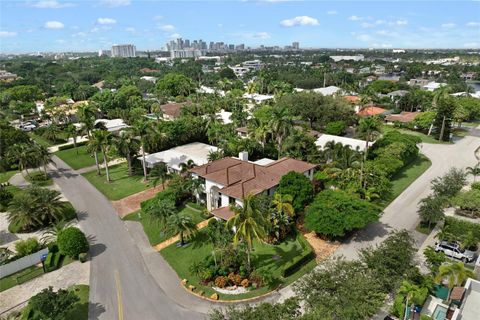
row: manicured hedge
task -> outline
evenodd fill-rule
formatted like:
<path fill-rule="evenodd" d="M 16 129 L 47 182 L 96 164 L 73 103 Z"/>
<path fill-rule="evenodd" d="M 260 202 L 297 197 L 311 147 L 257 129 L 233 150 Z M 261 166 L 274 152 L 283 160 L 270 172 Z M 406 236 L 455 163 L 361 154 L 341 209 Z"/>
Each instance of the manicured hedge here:
<path fill-rule="evenodd" d="M 45 263 L 46 271 L 49 272 L 53 271 L 59 268 L 62 255 L 58 252 L 49 252 L 49 253 L 45 261 Z"/>
<path fill-rule="evenodd" d="M 60 151 L 74 148 L 74 144 L 69 144 L 67 145 L 63 145 L 58 147 L 58 151 Z M 75 144 L 77 145 L 75 146 L 79 147 L 87 144 L 89 142 L 87 141 L 82 141 Z"/>
<path fill-rule="evenodd" d="M 282 277 L 287 277 L 293 274 L 304 265 L 312 259 L 316 257 L 311 246 L 305 238 L 300 234 L 297 235 L 297 240 L 304 251 L 302 254 L 296 257 L 284 265 L 282 272 Z"/>

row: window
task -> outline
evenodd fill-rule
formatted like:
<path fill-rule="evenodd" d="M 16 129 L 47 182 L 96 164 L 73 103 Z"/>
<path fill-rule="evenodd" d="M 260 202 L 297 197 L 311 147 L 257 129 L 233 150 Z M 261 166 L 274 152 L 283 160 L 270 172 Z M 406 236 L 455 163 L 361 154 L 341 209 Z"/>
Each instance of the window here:
<path fill-rule="evenodd" d="M 231 205 L 236 203 L 236 199 L 232 197 L 229 197 L 229 204 Z"/>

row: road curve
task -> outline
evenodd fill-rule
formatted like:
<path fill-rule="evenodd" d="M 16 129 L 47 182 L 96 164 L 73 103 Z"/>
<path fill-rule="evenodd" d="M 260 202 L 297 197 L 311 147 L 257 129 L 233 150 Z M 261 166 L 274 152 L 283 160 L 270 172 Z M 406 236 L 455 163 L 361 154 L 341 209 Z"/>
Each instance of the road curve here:
<path fill-rule="evenodd" d="M 80 224 L 92 244 L 90 250 L 91 258 L 89 319 L 149 320 L 160 319 L 206 319 L 206 314 L 192 311 L 184 305 L 180 305 L 170 297 L 170 292 L 165 292 L 157 283 L 149 271 L 136 244 L 125 227 L 124 223 L 120 220 L 110 202 L 82 176 L 78 174 L 55 155 L 53 159 L 57 167 L 49 172 L 62 192 L 78 212 Z M 196 304 L 195 297 L 183 292 L 185 300 L 191 297 L 192 304 Z"/>

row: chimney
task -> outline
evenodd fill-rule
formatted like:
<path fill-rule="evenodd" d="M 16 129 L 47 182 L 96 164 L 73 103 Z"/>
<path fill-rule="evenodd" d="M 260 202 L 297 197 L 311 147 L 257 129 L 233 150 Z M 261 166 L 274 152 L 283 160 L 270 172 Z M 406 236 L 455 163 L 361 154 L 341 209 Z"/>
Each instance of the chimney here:
<path fill-rule="evenodd" d="M 240 151 L 238 158 L 243 161 L 248 161 L 248 152 L 246 151 L 242 151 L 241 153 Z"/>

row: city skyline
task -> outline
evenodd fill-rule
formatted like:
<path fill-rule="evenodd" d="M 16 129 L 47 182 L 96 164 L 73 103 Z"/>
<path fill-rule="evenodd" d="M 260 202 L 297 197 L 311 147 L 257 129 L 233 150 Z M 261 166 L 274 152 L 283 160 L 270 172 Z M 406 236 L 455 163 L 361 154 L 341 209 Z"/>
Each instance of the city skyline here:
<path fill-rule="evenodd" d="M 38 1 L 2 1 L 0 17 L 0 53 L 12 53 L 70 51 L 96 51 L 109 48 L 115 44 L 132 43 L 140 50 L 160 50 L 171 40 L 179 38 L 239 44 L 254 48 L 260 46 L 286 46 L 298 41 L 303 48 L 480 48 L 480 1 L 458 2 L 410 2 L 388 1 L 384 2 L 326 1 L 321 2 L 272 0 L 262 1 L 237 1 L 211 2 L 165 1 L 157 2 L 121 0 L 76 1 L 42 0 Z"/>

